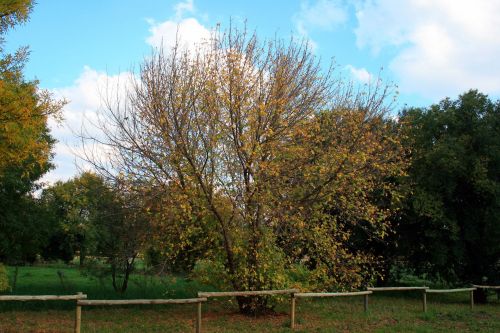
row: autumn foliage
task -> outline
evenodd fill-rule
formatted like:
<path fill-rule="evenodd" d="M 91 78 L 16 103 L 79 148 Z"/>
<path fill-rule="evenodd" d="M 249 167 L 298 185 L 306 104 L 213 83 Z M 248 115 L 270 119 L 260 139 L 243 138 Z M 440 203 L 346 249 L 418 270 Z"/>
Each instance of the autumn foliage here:
<path fill-rule="evenodd" d="M 310 288 L 326 290 L 358 287 L 376 274 L 376 257 L 349 243 L 355 227 L 362 227 L 367 237 L 384 238 L 387 217 L 395 210 L 396 189 L 388 179 L 401 173 L 405 165 L 399 154 L 400 146 L 393 123 L 385 118 L 391 91 L 379 81 L 363 90 L 355 90 L 352 85 L 336 76 L 333 66 L 325 72 L 306 43 L 275 41 L 260 42 L 256 36 L 233 28 L 225 34 L 215 30 L 211 39 L 194 50 L 183 49 L 179 45 L 170 50 L 158 50 L 141 65 L 139 76 L 125 99 L 109 96 L 106 109 L 100 116 L 100 127 L 106 139 L 87 138 L 87 159 L 109 176 L 130 181 L 148 198 L 148 211 L 155 223 L 156 248 L 172 261 L 183 260 L 192 266 L 198 259 L 195 275 L 203 264 L 223 288 L 239 290 L 256 290 L 282 288 L 294 283 L 288 274 L 292 267 L 305 266 L 315 283 Z M 242 299 L 238 300 L 242 312 L 251 313 L 262 311 L 269 306 L 264 298 Z M 113 150 L 104 161 L 89 146 L 103 142 Z"/>

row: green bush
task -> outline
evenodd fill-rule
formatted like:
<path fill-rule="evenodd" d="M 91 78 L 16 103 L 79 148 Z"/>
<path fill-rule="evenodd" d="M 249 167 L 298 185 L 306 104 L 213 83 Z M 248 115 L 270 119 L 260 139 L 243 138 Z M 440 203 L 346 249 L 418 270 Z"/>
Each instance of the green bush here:
<path fill-rule="evenodd" d="M 6 267 L 2 264 L 0 262 L 0 292 L 4 291 L 9 290 L 9 280 Z"/>
<path fill-rule="evenodd" d="M 226 290 L 228 285 L 231 283 L 226 279 L 226 275 L 224 265 L 219 261 L 215 261 L 207 259 L 201 259 L 196 262 L 194 267 L 191 273 L 191 278 L 199 284 L 211 287 L 217 290 Z"/>

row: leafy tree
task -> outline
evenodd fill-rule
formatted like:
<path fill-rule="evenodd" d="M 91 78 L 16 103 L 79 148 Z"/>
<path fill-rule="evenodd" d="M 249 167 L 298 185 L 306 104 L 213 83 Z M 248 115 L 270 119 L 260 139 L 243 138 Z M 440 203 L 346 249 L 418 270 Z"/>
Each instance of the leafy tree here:
<path fill-rule="evenodd" d="M 114 289 L 118 292 L 122 293 L 126 291 L 129 277 L 134 267 L 134 262 L 142 248 L 147 227 L 145 216 L 142 212 L 139 198 L 132 197 L 125 187 L 112 186 L 106 183 L 102 177 L 90 172 L 84 172 L 78 176 L 65 182 L 60 181 L 43 191 L 41 198 L 46 210 L 52 214 L 51 218 L 58 227 L 51 234 L 49 245 L 44 249 L 43 254 L 47 259 L 63 259 L 67 261 L 72 260 L 75 253 L 79 254 L 81 268 L 86 264 L 86 258 L 90 256 L 105 259 L 110 268 L 90 263 L 89 271 L 103 276 L 111 276 Z"/>
<path fill-rule="evenodd" d="M 98 231 L 97 236 L 97 253 L 99 256 L 106 257 L 110 266 L 110 272 L 114 289 L 118 292 L 123 294 L 127 289 L 130 275 L 134 269 L 135 261 L 143 248 L 149 234 L 149 221 L 143 209 L 144 206 L 141 201 L 134 193 L 129 191 L 125 186 L 116 184 L 115 187 L 109 189 L 107 203 L 109 204 L 101 211 L 101 216 L 96 226 Z"/>
<path fill-rule="evenodd" d="M 409 175 L 409 182 L 412 192 L 407 201 L 407 205 L 399 227 L 400 245 L 411 264 L 422 272 L 429 272 L 455 282 L 480 284 L 486 280 L 494 285 L 500 283 L 500 246 L 498 241 L 500 232 L 500 103 L 491 101 L 487 96 L 471 89 L 456 100 L 446 99 L 437 104 L 424 109 L 416 108 L 405 110 L 401 115 L 401 120 L 405 127 L 407 137 L 406 148 L 412 159 Z"/>
<path fill-rule="evenodd" d="M 382 253 L 377 249 L 386 243 L 387 234 L 391 232 L 391 218 L 399 207 L 402 195 L 394 179 L 403 175 L 407 164 L 405 160 L 396 122 L 386 118 L 383 109 L 358 107 L 355 103 L 319 113 L 303 126 L 298 129 L 293 141 L 284 149 L 281 157 L 277 159 L 279 175 L 272 175 L 274 179 L 284 181 L 275 186 L 274 205 L 281 216 L 278 220 L 276 233 L 280 235 L 280 243 L 290 258 L 303 263 L 313 270 L 315 286 L 319 289 L 349 289 L 365 286 L 381 275 Z"/>
<path fill-rule="evenodd" d="M 37 202 L 30 194 L 36 187 L 36 181 L 42 177 L 52 166 L 50 160 L 54 140 L 50 135 L 47 125 L 48 116 L 57 116 L 65 102 L 54 101 L 49 93 L 38 89 L 38 81 L 26 81 L 23 76 L 22 71 L 28 53 L 26 48 L 22 48 L 13 55 L 3 53 L 3 44 L 0 40 L 0 157 L 0 225 L 0 260 L 33 260 L 41 245 L 46 241 L 44 232 L 33 232 L 38 229 L 46 231 L 45 222 L 36 217 L 41 213 L 36 207 Z M 0 37 L 9 28 L 17 24 L 25 22 L 32 7 L 32 2 L 23 0 L 19 1 L 3 1 L 0 5 Z"/>
<path fill-rule="evenodd" d="M 209 41 L 194 51 L 184 50 L 179 45 L 168 51 L 158 51 L 141 66 L 140 78 L 129 91 L 127 100 L 107 101 L 107 110 L 101 116 L 101 128 L 112 151 L 102 160 L 98 150 L 91 150 L 91 143 L 101 144 L 102 140 L 90 137 L 86 158 L 106 175 L 132 180 L 133 188 L 146 198 L 146 207 L 154 217 L 163 239 L 168 238 L 166 250 L 179 253 L 179 249 L 202 247 L 200 254 L 213 263 L 226 287 L 236 290 L 255 290 L 285 287 L 288 283 L 286 268 L 290 261 L 285 250 L 278 241 L 280 227 L 295 208 L 279 203 L 283 201 L 295 203 L 302 199 L 286 200 L 298 188 L 286 185 L 294 182 L 296 175 L 282 171 L 291 166 L 284 163 L 286 155 L 301 151 L 293 145 L 300 143 L 298 131 L 305 130 L 321 110 L 363 109 L 367 119 L 385 113 L 388 90 L 380 85 L 371 90 L 356 93 L 351 86 L 333 77 L 332 70 L 325 72 L 305 44 L 287 43 L 279 40 L 261 44 L 255 36 L 234 29 L 225 33 L 215 32 Z M 338 176 L 337 167 L 328 164 L 318 167 L 323 172 L 314 187 L 302 193 L 305 204 L 312 212 L 321 205 L 324 192 Z M 256 313 L 267 310 L 266 298 L 237 298 L 242 313 Z M 313 173 L 316 165 L 303 158 L 295 170 Z M 341 155 L 354 153 L 348 149 L 334 158 L 341 161 Z M 363 134 L 370 131 L 367 126 L 358 128 Z M 321 155 L 321 162 L 329 162 L 328 155 Z M 310 139 L 302 132 L 302 141 Z M 306 143 L 307 149 L 315 145 Z M 304 214 L 300 217 L 307 220 L 308 216 Z"/>
<path fill-rule="evenodd" d="M 41 198 L 44 203 L 47 210 L 52 213 L 52 217 L 58 225 L 57 231 L 52 234 L 50 245 L 45 250 L 45 255 L 49 258 L 58 258 L 66 260 L 71 260 L 77 251 L 80 259 L 80 266 L 85 265 L 85 259 L 88 254 L 95 254 L 97 247 L 97 235 L 99 231 L 97 226 L 104 217 L 105 212 L 113 199 L 110 197 L 108 188 L 101 178 L 94 174 L 89 172 L 85 172 L 80 175 L 72 179 L 65 182 L 59 181 L 52 186 L 44 190 Z"/>

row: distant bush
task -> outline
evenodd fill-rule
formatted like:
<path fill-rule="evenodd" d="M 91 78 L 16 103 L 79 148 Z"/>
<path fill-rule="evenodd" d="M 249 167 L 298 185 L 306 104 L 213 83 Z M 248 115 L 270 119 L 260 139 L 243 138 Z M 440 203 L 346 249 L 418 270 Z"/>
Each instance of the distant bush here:
<path fill-rule="evenodd" d="M 9 281 L 6 267 L 2 264 L 0 262 L 0 292 L 4 291 L 9 290 Z"/>

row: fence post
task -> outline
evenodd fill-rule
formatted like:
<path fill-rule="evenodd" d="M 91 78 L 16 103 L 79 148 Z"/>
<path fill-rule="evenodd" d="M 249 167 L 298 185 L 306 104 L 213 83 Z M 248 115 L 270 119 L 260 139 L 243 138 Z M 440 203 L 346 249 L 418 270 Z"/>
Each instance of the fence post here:
<path fill-rule="evenodd" d="M 291 296 L 291 302 L 290 319 L 290 328 L 293 329 L 295 328 L 295 301 L 296 301 L 294 293 L 292 293 Z"/>
<path fill-rule="evenodd" d="M 424 313 L 427 312 L 427 308 L 426 295 L 426 290 L 424 289 L 422 294 L 423 296 L 423 311 Z"/>
<path fill-rule="evenodd" d="M 199 302 L 197 304 L 197 311 L 196 328 L 196 333 L 201 333 L 201 318 L 202 304 L 203 303 Z"/>
<path fill-rule="evenodd" d="M 474 305 L 474 292 L 472 289 L 470 292 L 470 304 L 471 310 L 473 309 Z"/>
<path fill-rule="evenodd" d="M 76 333 L 80 333 L 81 329 L 81 307 L 82 306 L 78 305 L 78 300 L 76 300 L 76 304 L 75 323 L 75 327 L 74 332 Z M 77 295 L 81 295 L 83 294 L 82 292 L 78 292 Z"/>
<path fill-rule="evenodd" d="M 368 295 L 364 295 L 364 311 L 367 312 L 368 310 Z"/>

